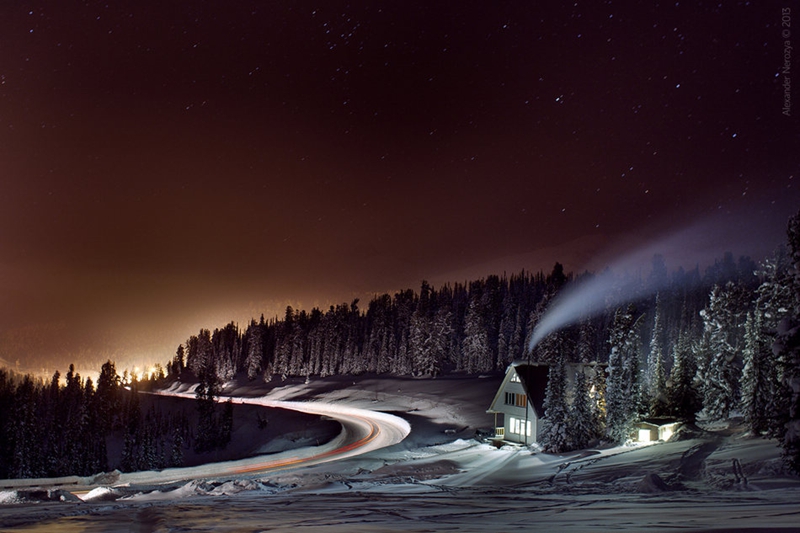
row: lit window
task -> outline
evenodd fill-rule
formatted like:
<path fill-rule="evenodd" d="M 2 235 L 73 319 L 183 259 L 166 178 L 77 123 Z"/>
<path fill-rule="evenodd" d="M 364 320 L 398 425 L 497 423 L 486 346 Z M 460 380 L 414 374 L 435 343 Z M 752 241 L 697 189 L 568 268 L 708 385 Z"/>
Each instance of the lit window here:
<path fill-rule="evenodd" d="M 513 373 L 511 378 L 510 381 L 515 383 L 519 383 L 520 381 L 519 375 L 515 372 L 517 371 L 512 371 Z"/>
<path fill-rule="evenodd" d="M 529 437 L 532 436 L 532 424 L 530 420 L 525 421 L 514 417 L 509 417 L 509 432 L 519 435 L 525 435 Z"/>
<path fill-rule="evenodd" d="M 526 395 L 522 394 L 516 394 L 515 405 L 518 407 L 523 407 L 523 408 L 527 406 L 527 399 Z"/>

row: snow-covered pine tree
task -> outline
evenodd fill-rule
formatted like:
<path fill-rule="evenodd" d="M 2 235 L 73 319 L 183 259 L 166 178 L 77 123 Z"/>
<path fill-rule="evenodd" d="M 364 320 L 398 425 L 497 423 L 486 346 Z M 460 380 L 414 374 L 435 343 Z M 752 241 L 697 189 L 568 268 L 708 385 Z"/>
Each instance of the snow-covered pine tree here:
<path fill-rule="evenodd" d="M 511 338 L 509 342 L 507 359 L 510 361 L 514 361 L 520 359 L 525 350 L 524 347 L 524 336 L 525 320 L 522 305 L 518 305 L 515 315 L 515 327 Z"/>
<path fill-rule="evenodd" d="M 395 318 L 394 345 L 396 348 L 391 358 L 390 372 L 395 375 L 409 375 L 412 371 L 412 355 L 409 350 L 409 338 L 411 318 L 414 312 L 416 304 L 416 298 L 411 290 L 400 292 L 395 294 L 394 299 L 394 305 L 396 313 Z"/>
<path fill-rule="evenodd" d="M 767 436 L 782 439 L 785 434 L 791 396 L 791 390 L 785 378 L 786 368 L 781 361 L 782 353 L 773 346 L 778 337 L 779 327 L 783 321 L 790 318 L 790 314 L 794 308 L 794 302 L 797 297 L 793 289 L 792 268 L 791 259 L 785 247 L 781 245 L 772 256 L 764 260 L 757 274 L 761 282 L 757 290 L 756 308 L 762 312 L 760 337 L 766 344 L 765 358 L 769 359 L 768 367 L 769 379 L 771 383 L 771 394 L 764 412 Z"/>
<path fill-rule="evenodd" d="M 742 372 L 740 387 L 741 393 L 741 408 L 745 421 L 753 433 L 758 435 L 766 431 L 769 425 L 769 408 L 775 393 L 775 366 L 772 359 L 771 343 L 763 337 L 762 311 L 758 307 L 752 312 L 747 314 L 745 325 L 745 345 L 743 353 L 744 365 Z"/>
<path fill-rule="evenodd" d="M 691 422 L 695 421 L 697 412 L 702 408 L 702 397 L 695 384 L 695 376 L 697 372 L 697 366 L 694 353 L 690 344 L 689 335 L 682 330 L 673 344 L 673 365 L 668 382 L 667 390 L 668 408 L 668 413 L 678 418 Z"/>
<path fill-rule="evenodd" d="M 617 308 L 611 330 L 609 340 L 610 349 L 606 397 L 607 414 L 606 421 L 606 433 L 611 442 L 622 443 L 628 439 L 634 423 L 637 417 L 641 394 L 640 361 L 639 363 L 640 337 L 638 332 L 640 321 L 634 317 L 634 310 L 631 305 L 625 311 Z"/>
<path fill-rule="evenodd" d="M 195 402 L 198 413 L 198 420 L 197 433 L 194 448 L 196 452 L 200 453 L 213 450 L 216 446 L 216 438 L 218 430 L 218 421 L 215 413 L 216 409 L 216 399 L 218 395 L 218 379 L 216 373 L 209 369 L 204 371 L 198 376 L 199 381 L 195 394 Z"/>
<path fill-rule="evenodd" d="M 490 349 L 487 329 L 484 315 L 488 306 L 486 294 L 474 291 L 470 298 L 469 308 L 465 319 L 464 338 L 462 342 L 462 356 L 464 360 L 464 370 L 471 374 L 491 371 L 494 363 Z"/>
<path fill-rule="evenodd" d="M 381 374 L 390 371 L 390 360 L 389 343 L 392 336 L 392 301 L 387 293 L 370 301 L 367 312 L 368 322 L 368 332 L 365 349 L 365 354 L 369 361 L 369 371 Z"/>
<path fill-rule="evenodd" d="M 586 319 L 581 322 L 579 330 L 578 341 L 576 347 L 577 360 L 582 363 L 588 363 L 596 360 L 597 357 L 595 353 L 594 342 L 596 334 L 596 328 L 589 319 Z"/>
<path fill-rule="evenodd" d="M 183 344 L 180 344 L 177 349 L 174 357 L 173 358 L 171 366 L 170 365 L 171 370 L 168 375 L 171 376 L 179 376 L 183 371 L 185 367 L 185 350 Z"/>
<path fill-rule="evenodd" d="M 776 340 L 773 348 L 777 355 L 778 364 L 782 367 L 783 390 L 787 393 L 787 411 L 781 418 L 786 420 L 782 443 L 785 457 L 790 467 L 796 472 L 800 473 L 800 211 L 789 220 L 787 231 L 791 262 L 790 274 L 783 279 L 788 288 L 787 293 L 792 295 L 786 315 L 779 323 Z"/>
<path fill-rule="evenodd" d="M 544 417 L 542 424 L 540 442 L 547 452 L 560 453 L 571 449 L 572 445 L 570 431 L 570 414 L 567 399 L 567 385 L 566 364 L 564 354 L 559 351 L 553 355 L 553 361 L 549 368 L 544 403 Z"/>
<path fill-rule="evenodd" d="M 96 426 L 94 429 L 105 437 L 107 433 L 119 422 L 115 420 L 115 415 L 118 411 L 121 403 L 120 390 L 120 378 L 115 370 L 115 364 L 109 360 L 102 365 L 98 380 L 93 409 L 96 422 Z"/>
<path fill-rule="evenodd" d="M 429 375 L 436 378 L 442 371 L 443 365 L 446 358 L 449 345 L 450 337 L 452 333 L 451 320 L 451 313 L 446 309 L 443 308 L 436 311 L 432 319 L 428 319 L 426 335 L 423 347 L 423 351 L 424 357 L 420 357 L 416 362 L 415 371 L 416 375 Z"/>
<path fill-rule="evenodd" d="M 605 435 L 606 426 L 607 406 L 606 402 L 607 382 L 607 369 L 602 366 L 598 365 L 594 367 L 594 372 L 589 376 L 590 404 L 595 425 L 595 435 L 600 436 Z"/>
<path fill-rule="evenodd" d="M 432 327 L 432 321 L 429 315 L 429 293 L 430 287 L 423 280 L 421 296 L 416 309 L 411 318 L 409 336 L 409 348 L 412 358 L 412 362 L 413 374 L 417 376 L 424 375 L 433 366 L 432 361 L 432 349 L 430 339 Z"/>
<path fill-rule="evenodd" d="M 313 326 L 308 336 L 309 348 L 309 353 L 308 376 L 315 375 L 319 375 L 321 370 L 322 352 L 322 345 L 323 341 L 321 323 L 321 313 L 317 308 L 312 312 L 313 322 Z"/>
<path fill-rule="evenodd" d="M 499 326 L 499 331 L 496 367 L 497 370 L 505 369 L 508 364 L 514 361 L 518 349 L 515 343 L 514 334 L 519 332 L 516 327 L 517 321 L 517 312 L 519 308 L 515 301 L 512 291 L 506 291 L 502 303 L 503 314 Z"/>
<path fill-rule="evenodd" d="M 664 358 L 662 346 L 662 340 L 661 299 L 659 293 L 656 297 L 654 322 L 650 342 L 650 351 L 648 357 L 647 382 L 648 388 L 649 412 L 651 416 L 663 416 L 667 414 L 667 405 L 666 386 L 667 378 L 664 363 Z"/>
<path fill-rule="evenodd" d="M 248 339 L 247 354 L 245 361 L 245 366 L 248 379 L 252 380 L 256 379 L 262 370 L 262 363 L 264 350 L 263 345 L 263 328 L 253 319 L 246 333 Z"/>
<path fill-rule="evenodd" d="M 186 341 L 187 351 L 187 367 L 197 375 L 203 370 L 214 364 L 213 357 L 213 349 L 210 330 L 202 328 L 197 336 L 192 336 Z"/>
<path fill-rule="evenodd" d="M 597 435 L 597 425 L 594 413 L 592 407 L 592 398 L 587 378 L 583 368 L 579 368 L 576 373 L 574 385 L 573 401 L 569 413 L 569 440 L 573 449 L 585 449 L 589 444 Z"/>
<path fill-rule="evenodd" d="M 179 425 L 175 425 L 172 432 L 172 441 L 170 450 L 169 465 L 171 467 L 179 467 L 183 466 L 184 458 L 184 452 L 183 447 L 184 443 L 183 430 Z"/>
<path fill-rule="evenodd" d="M 275 362 L 273 372 L 280 375 L 282 380 L 286 380 L 290 371 L 290 363 L 292 352 L 294 345 L 295 329 L 294 325 L 295 317 L 294 311 L 291 306 L 287 306 L 283 322 L 278 324 L 276 334 Z"/>
<path fill-rule="evenodd" d="M 745 308 L 744 298 L 741 288 L 730 282 L 723 289 L 716 285 L 712 288 L 708 305 L 701 313 L 704 323 L 704 333 L 707 333 L 708 347 L 710 358 L 705 373 L 703 404 L 705 416 L 710 420 L 725 420 L 738 405 L 738 386 L 741 373 L 741 368 L 737 356 L 740 349 L 743 322 L 741 316 Z"/>
<path fill-rule="evenodd" d="M 307 360 L 306 354 L 307 348 L 307 334 L 303 327 L 307 320 L 306 312 L 302 311 L 297 314 L 297 318 L 293 324 L 291 336 L 291 348 L 289 360 L 288 374 L 292 376 L 299 376 L 305 374 L 304 370 Z"/>

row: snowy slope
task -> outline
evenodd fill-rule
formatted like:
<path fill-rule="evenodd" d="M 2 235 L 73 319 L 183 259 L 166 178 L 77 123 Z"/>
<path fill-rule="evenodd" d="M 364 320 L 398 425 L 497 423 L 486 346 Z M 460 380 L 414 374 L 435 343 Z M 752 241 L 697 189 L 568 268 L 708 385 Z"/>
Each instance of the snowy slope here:
<path fill-rule="evenodd" d="M 335 379 L 309 383 L 287 383 L 264 391 L 233 385 L 227 392 L 270 400 L 307 400 L 387 411 L 410 420 L 412 433 L 403 443 L 339 461 L 261 475 L 174 482 L 158 487 L 129 485 L 98 488 L 82 496 L 85 502 L 44 502 L 21 491 L 0 491 L 0 523 L 8 530 L 41 531 L 75 530 L 92 531 L 114 530 L 113 524 L 136 522 L 142 531 L 252 531 L 256 530 L 348 532 L 369 531 L 717 531 L 796 531 L 800 522 L 800 480 L 783 472 L 775 442 L 745 436 L 735 425 L 710 432 L 695 430 L 686 440 L 635 447 L 620 447 L 557 455 L 508 446 L 499 449 L 475 439 L 476 430 L 492 427 L 493 419 L 484 413 L 499 380 L 395 380 L 374 378 L 358 381 Z M 736 458 L 747 480 L 737 478 L 731 465 Z M 52 493 L 53 500 L 69 495 Z"/>

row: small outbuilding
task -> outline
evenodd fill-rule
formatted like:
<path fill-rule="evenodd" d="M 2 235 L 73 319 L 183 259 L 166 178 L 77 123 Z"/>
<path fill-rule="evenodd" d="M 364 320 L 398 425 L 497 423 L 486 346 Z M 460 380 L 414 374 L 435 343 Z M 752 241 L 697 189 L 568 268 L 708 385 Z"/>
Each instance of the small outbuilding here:
<path fill-rule="evenodd" d="M 634 442 L 649 443 L 647 442 L 667 441 L 673 435 L 679 424 L 678 419 L 665 417 L 663 418 L 645 418 L 636 423 L 631 438 Z"/>

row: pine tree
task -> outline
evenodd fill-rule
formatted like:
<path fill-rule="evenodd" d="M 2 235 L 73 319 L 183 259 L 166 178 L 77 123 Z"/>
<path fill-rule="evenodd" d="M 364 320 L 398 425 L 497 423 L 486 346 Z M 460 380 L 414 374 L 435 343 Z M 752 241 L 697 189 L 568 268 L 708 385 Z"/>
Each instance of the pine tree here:
<path fill-rule="evenodd" d="M 594 338 L 596 334 L 596 328 L 589 320 L 585 320 L 580 323 L 578 342 L 576 349 L 578 361 L 582 363 L 589 363 L 597 360 L 594 347 Z"/>
<path fill-rule="evenodd" d="M 223 406 L 223 411 L 221 415 L 218 431 L 217 447 L 221 449 L 225 448 L 231 439 L 233 426 L 233 404 L 231 399 L 228 399 Z"/>
<path fill-rule="evenodd" d="M 185 350 L 183 344 L 180 344 L 177 349 L 175 355 L 173 359 L 172 370 L 174 375 L 179 377 L 183 371 L 185 367 Z"/>
<path fill-rule="evenodd" d="M 746 422 L 753 433 L 760 434 L 768 430 L 769 412 L 770 404 L 775 393 L 775 367 L 772 360 L 772 351 L 762 333 L 762 312 L 757 307 L 752 313 L 748 313 L 745 325 L 745 347 L 743 352 L 744 364 L 741 379 L 741 409 Z"/>
<path fill-rule="evenodd" d="M 184 452 L 183 448 L 185 440 L 183 428 L 178 424 L 176 423 L 172 432 L 172 443 L 169 464 L 170 467 L 179 467 L 183 466 L 184 460 Z"/>
<path fill-rule="evenodd" d="M 440 309 L 436 311 L 433 317 L 427 317 L 425 312 L 420 305 L 412 318 L 409 340 L 410 348 L 414 356 L 414 375 L 418 376 L 429 375 L 436 378 L 442 371 L 443 364 L 446 357 L 452 329 L 450 325 L 452 315 L 445 309 Z"/>
<path fill-rule="evenodd" d="M 583 368 L 579 368 L 576 373 L 574 387 L 574 395 L 569 415 L 569 439 L 573 449 L 585 449 L 589 444 L 597 435 L 597 425 L 595 415 L 592 408 L 592 398 L 587 378 Z"/>
<path fill-rule="evenodd" d="M 115 364 L 109 360 L 102 365 L 98 380 L 93 409 L 97 423 L 95 430 L 104 436 L 119 424 L 114 415 L 119 411 L 121 399 L 120 394 L 120 378 L 115 369 Z"/>
<path fill-rule="evenodd" d="M 487 329 L 484 317 L 487 306 L 486 293 L 471 296 L 469 307 L 465 321 L 464 337 L 462 347 L 465 371 L 472 374 L 490 371 L 495 365 L 491 354 Z"/>
<path fill-rule="evenodd" d="M 791 295 L 784 318 L 779 322 L 776 340 L 773 348 L 777 354 L 777 361 L 780 366 L 786 410 L 778 414 L 779 419 L 785 420 L 783 433 L 781 437 L 785 457 L 790 467 L 796 472 L 800 473 L 800 211 L 789 220 L 787 231 L 791 262 L 790 274 L 781 281 L 786 287 L 785 292 Z"/>
<path fill-rule="evenodd" d="M 606 397 L 607 412 L 606 425 L 606 434 L 612 442 L 621 443 L 628 439 L 639 410 L 641 394 L 641 385 L 639 355 L 640 338 L 638 333 L 639 321 L 634 318 L 634 310 L 630 305 L 625 312 L 620 309 L 616 311 L 609 339 L 610 349 Z"/>
<path fill-rule="evenodd" d="M 787 368 L 783 352 L 779 349 L 782 344 L 778 334 L 780 329 L 791 321 L 791 313 L 794 308 L 797 295 L 794 288 L 795 284 L 792 276 L 793 268 L 790 257 L 785 247 L 781 245 L 772 257 L 764 260 L 758 273 L 761 282 L 757 290 L 756 309 L 761 312 L 761 332 L 754 332 L 766 346 L 763 353 L 764 365 L 768 375 L 767 379 L 770 383 L 770 393 L 764 413 L 766 434 L 770 437 L 783 439 L 788 420 L 792 391 L 785 377 Z"/>
<path fill-rule="evenodd" d="M 603 366 L 595 365 L 593 369 L 594 371 L 589 377 L 590 405 L 595 426 L 594 435 L 601 436 L 606 432 L 607 408 L 606 398 L 607 388 L 606 377 L 607 373 L 607 369 Z"/>
<path fill-rule="evenodd" d="M 204 372 L 199 377 L 200 381 L 196 389 L 195 399 L 198 413 L 198 419 L 197 436 L 195 440 L 195 451 L 199 453 L 210 451 L 216 447 L 218 431 L 217 418 L 215 414 L 216 399 L 218 394 L 218 386 L 216 374 L 212 372 Z"/>
<path fill-rule="evenodd" d="M 138 462 L 136 458 L 135 436 L 129 432 L 125 432 L 124 439 L 123 448 L 119 467 L 122 472 L 132 472 L 138 470 Z"/>
<path fill-rule="evenodd" d="M 566 364 L 564 354 L 560 352 L 554 356 L 554 362 L 549 368 L 544 404 L 544 417 L 542 424 L 540 441 L 545 450 L 554 453 L 560 453 L 571 449 L 572 444 L 571 439 L 570 414 L 567 399 L 567 385 Z"/>
<path fill-rule="evenodd" d="M 739 380 L 741 369 L 736 359 L 739 350 L 741 331 L 740 317 L 743 307 L 741 290 L 729 282 L 724 289 L 714 286 L 709 297 L 709 304 L 701 313 L 703 320 L 710 358 L 705 371 L 703 406 L 706 417 L 710 420 L 725 420 L 737 406 Z"/>
<path fill-rule="evenodd" d="M 413 360 L 413 374 L 417 376 L 424 375 L 432 365 L 432 358 L 430 341 L 430 337 L 432 326 L 431 321 L 424 309 L 423 305 L 418 305 L 417 309 L 411 318 L 409 336 L 409 349 L 411 352 Z"/>
<path fill-rule="evenodd" d="M 211 331 L 207 329 L 201 329 L 198 335 L 190 337 L 186 344 L 188 352 L 187 355 L 187 367 L 197 375 L 212 368 L 215 368 L 215 364 L 211 334 Z"/>
<path fill-rule="evenodd" d="M 695 384 L 695 377 L 697 370 L 694 353 L 691 348 L 688 334 L 681 331 L 673 346 L 673 365 L 667 387 L 668 411 L 671 415 L 689 422 L 695 422 L 696 414 L 702 407 L 702 397 Z"/>
<path fill-rule="evenodd" d="M 496 369 L 501 370 L 518 357 L 518 348 L 517 346 L 518 336 L 515 340 L 515 334 L 519 336 L 519 329 L 517 328 L 518 306 L 515 301 L 511 292 L 507 291 L 504 297 L 502 305 L 502 318 L 499 325 L 499 331 Z"/>
<path fill-rule="evenodd" d="M 661 313 L 662 315 L 660 294 L 657 294 L 656 299 L 654 323 L 650 343 L 650 350 L 648 358 L 648 372 L 647 370 L 648 384 L 649 412 L 651 416 L 663 416 L 667 414 L 668 406 L 666 386 L 667 378 L 664 363 L 664 359 L 661 341 L 662 333 Z"/>

